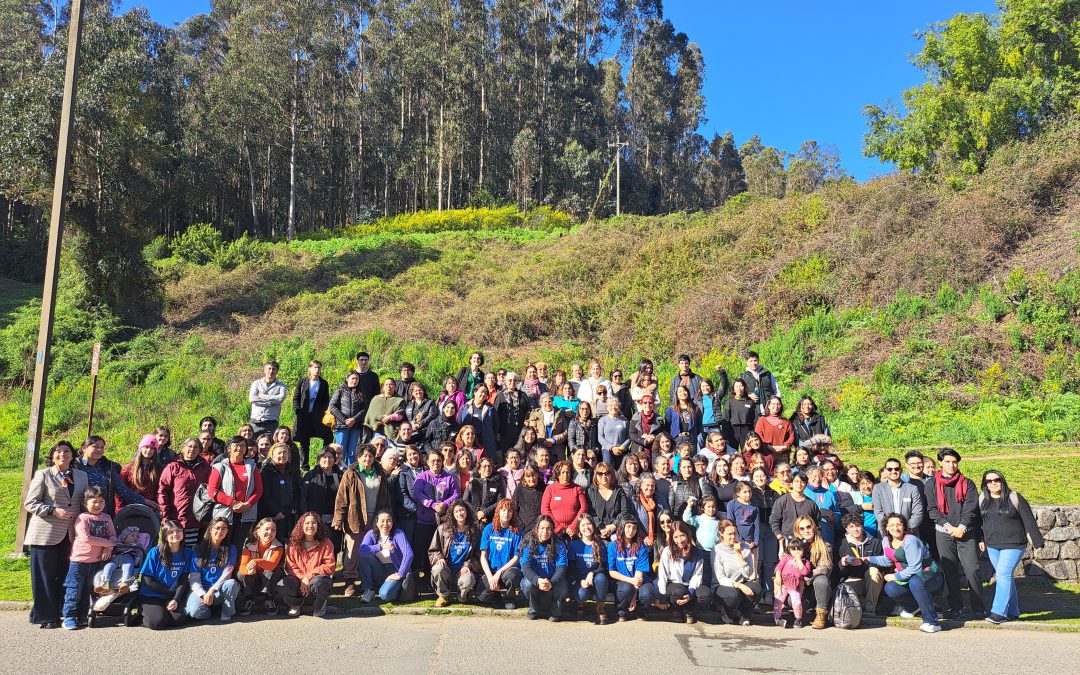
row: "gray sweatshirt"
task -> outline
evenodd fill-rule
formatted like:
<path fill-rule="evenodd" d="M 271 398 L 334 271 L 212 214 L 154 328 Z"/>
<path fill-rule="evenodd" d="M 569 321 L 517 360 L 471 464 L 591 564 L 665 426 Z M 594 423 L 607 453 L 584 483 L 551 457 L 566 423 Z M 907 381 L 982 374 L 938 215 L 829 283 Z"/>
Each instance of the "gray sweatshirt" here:
<path fill-rule="evenodd" d="M 251 405 L 251 422 L 264 422 L 280 419 L 281 407 L 287 395 L 287 386 L 278 379 L 268 384 L 264 378 L 260 378 L 252 383 L 249 390 L 249 401 Z"/>

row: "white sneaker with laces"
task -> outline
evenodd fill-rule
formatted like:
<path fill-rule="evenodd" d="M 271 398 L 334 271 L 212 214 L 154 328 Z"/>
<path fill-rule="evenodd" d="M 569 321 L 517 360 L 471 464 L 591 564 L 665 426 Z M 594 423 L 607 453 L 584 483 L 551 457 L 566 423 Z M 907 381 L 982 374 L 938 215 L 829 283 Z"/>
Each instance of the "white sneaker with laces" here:
<path fill-rule="evenodd" d="M 516 608 L 515 604 L 511 602 L 507 602 L 504 604 L 504 608 L 508 610 L 512 610 Z"/>
<path fill-rule="evenodd" d="M 939 632 L 943 629 L 939 624 L 935 624 L 925 622 L 920 625 L 920 631 L 927 633 L 934 633 Z"/>
<path fill-rule="evenodd" d="M 916 615 L 912 613 L 905 610 L 901 610 L 899 616 L 904 619 L 913 619 Z"/>

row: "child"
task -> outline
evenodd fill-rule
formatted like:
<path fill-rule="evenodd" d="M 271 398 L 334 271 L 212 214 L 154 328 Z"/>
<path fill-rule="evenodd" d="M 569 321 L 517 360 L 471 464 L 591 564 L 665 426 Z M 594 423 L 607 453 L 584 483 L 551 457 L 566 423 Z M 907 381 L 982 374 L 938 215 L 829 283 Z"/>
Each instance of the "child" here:
<path fill-rule="evenodd" d="M 691 497 L 684 511 L 683 521 L 695 528 L 695 537 L 700 547 L 711 553 L 719 539 L 719 521 L 716 516 L 718 507 L 717 500 L 712 496 L 702 499 L 702 515 L 696 515 L 692 512 L 697 499 Z"/>
<path fill-rule="evenodd" d="M 75 537 L 71 552 L 69 567 L 65 583 L 65 596 L 62 614 L 64 629 L 71 630 L 84 627 L 89 613 L 90 587 L 93 577 L 101 562 L 109 559 L 116 541 L 116 531 L 111 519 L 105 512 L 105 498 L 100 488 L 93 486 L 86 489 L 83 497 L 86 510 L 78 516 L 75 525 Z"/>
<path fill-rule="evenodd" d="M 94 611 L 104 612 L 116 598 L 129 592 L 145 559 L 145 553 L 149 543 L 150 537 L 135 526 L 128 526 L 119 535 L 111 557 L 102 569 L 99 578 L 100 586 L 94 591 L 101 596 L 94 605 Z M 119 579 L 114 582 L 113 578 L 119 570 Z"/>
<path fill-rule="evenodd" d="M 738 482 L 735 487 L 735 500 L 728 502 L 727 507 L 727 518 L 734 522 L 737 529 L 739 540 L 751 549 L 756 551 L 760 542 L 759 509 L 751 504 L 752 494 L 752 485 L 747 482 Z"/>
<path fill-rule="evenodd" d="M 786 599 L 790 602 L 795 619 L 792 627 L 802 628 L 803 605 L 802 594 L 805 583 L 805 578 L 811 574 L 811 566 L 809 560 L 805 559 L 802 543 L 798 540 L 793 538 L 788 540 L 787 551 L 776 565 L 774 580 L 774 603 L 773 614 L 777 626 L 786 628 L 786 623 L 781 617 L 783 607 Z"/>

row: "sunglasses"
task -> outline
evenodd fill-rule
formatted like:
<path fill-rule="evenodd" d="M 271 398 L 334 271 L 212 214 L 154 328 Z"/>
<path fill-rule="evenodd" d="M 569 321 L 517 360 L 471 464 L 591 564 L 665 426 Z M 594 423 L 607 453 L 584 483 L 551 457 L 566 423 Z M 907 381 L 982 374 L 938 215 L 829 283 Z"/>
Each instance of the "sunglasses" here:
<path fill-rule="evenodd" d="M 985 482 L 989 484 L 992 483 L 999 484 L 1003 481 L 999 478 L 987 478 Z"/>
<path fill-rule="evenodd" d="M 612 474 L 608 471 L 597 471 L 594 475 L 601 476 L 608 476 Z"/>
<path fill-rule="evenodd" d="M 900 472 L 900 467 L 886 467 L 885 470 L 887 472 Z"/>
<path fill-rule="evenodd" d="M 661 525 L 668 524 L 670 524 L 672 521 L 668 519 L 662 519 L 659 521 Z"/>

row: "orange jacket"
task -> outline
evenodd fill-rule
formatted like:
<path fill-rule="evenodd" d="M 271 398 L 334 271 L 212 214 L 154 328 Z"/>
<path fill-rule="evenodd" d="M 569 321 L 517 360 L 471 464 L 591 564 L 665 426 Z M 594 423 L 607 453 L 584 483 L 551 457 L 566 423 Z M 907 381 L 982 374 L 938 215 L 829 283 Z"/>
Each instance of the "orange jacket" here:
<path fill-rule="evenodd" d="M 336 568 L 336 558 L 332 541 L 326 538 L 320 545 L 307 548 L 302 544 L 288 543 L 286 554 L 286 571 L 288 575 L 303 579 L 310 579 L 316 576 L 332 576 Z"/>

